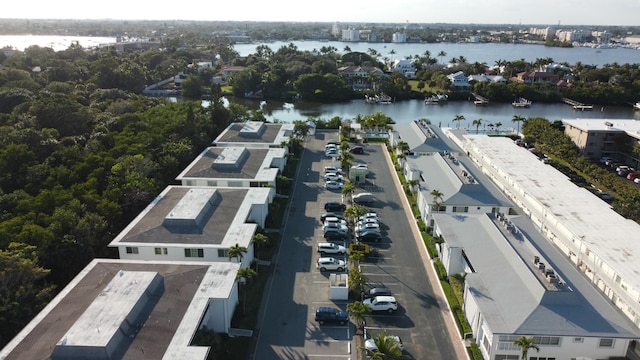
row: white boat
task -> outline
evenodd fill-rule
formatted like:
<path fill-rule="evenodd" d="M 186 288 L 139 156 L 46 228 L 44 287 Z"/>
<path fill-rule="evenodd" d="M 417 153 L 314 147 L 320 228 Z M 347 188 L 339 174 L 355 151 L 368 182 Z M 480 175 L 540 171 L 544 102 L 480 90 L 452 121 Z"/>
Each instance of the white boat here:
<path fill-rule="evenodd" d="M 429 97 L 425 97 L 425 104 L 428 105 L 438 105 L 439 103 L 439 98 L 435 95 Z"/>
<path fill-rule="evenodd" d="M 390 96 L 383 94 L 379 95 L 377 95 L 371 96 L 365 95 L 365 100 L 367 103 L 374 104 L 390 104 L 392 103 L 392 99 Z"/>
<path fill-rule="evenodd" d="M 640 110 L 640 101 L 639 101 L 635 103 L 634 106 L 634 110 Z"/>
<path fill-rule="evenodd" d="M 522 108 L 526 108 L 530 107 L 532 103 L 531 101 L 526 99 L 526 98 L 521 97 L 512 102 L 512 106 Z"/>

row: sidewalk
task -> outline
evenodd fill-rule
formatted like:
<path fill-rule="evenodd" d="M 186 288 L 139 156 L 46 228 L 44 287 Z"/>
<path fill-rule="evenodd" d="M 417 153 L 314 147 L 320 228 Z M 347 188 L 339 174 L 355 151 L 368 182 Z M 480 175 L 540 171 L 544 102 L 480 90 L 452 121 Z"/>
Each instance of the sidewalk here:
<path fill-rule="evenodd" d="M 428 275 L 428 280 L 433 288 L 440 290 L 439 294 L 434 294 L 438 303 L 439 308 L 443 310 L 443 317 L 447 326 L 447 330 L 453 343 L 456 353 L 456 358 L 460 360 L 470 359 L 467 352 L 465 343 L 457 327 L 453 312 L 451 310 L 445 296 L 432 261 L 429 256 L 416 222 L 409 203 L 406 196 L 402 190 L 402 185 L 397 174 L 389 153 L 385 145 L 383 144 L 385 156 L 389 169 L 394 175 L 393 177 L 396 189 L 402 201 L 405 213 L 411 225 L 413 236 L 421 255 L 425 269 Z"/>

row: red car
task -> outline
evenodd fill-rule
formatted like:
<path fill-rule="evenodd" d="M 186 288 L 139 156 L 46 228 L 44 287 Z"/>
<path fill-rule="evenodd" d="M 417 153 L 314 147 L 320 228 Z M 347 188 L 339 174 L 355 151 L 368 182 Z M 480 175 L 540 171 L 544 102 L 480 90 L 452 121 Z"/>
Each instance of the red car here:
<path fill-rule="evenodd" d="M 363 154 L 364 152 L 364 147 L 360 146 L 354 146 L 354 147 L 350 149 L 350 152 L 354 154 Z"/>
<path fill-rule="evenodd" d="M 632 172 L 628 174 L 627 175 L 627 179 L 631 180 L 635 180 L 633 179 L 640 177 L 640 172 L 634 171 L 636 172 Z"/>

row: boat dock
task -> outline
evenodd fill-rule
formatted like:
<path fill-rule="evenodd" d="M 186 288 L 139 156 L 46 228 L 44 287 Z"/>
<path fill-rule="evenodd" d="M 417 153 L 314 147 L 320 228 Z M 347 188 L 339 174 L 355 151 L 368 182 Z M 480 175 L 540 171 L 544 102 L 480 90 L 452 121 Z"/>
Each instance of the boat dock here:
<path fill-rule="evenodd" d="M 561 99 L 566 103 L 572 106 L 574 110 L 578 110 L 585 111 L 593 110 L 593 105 L 585 104 L 579 102 L 571 99 L 565 98 Z"/>
<path fill-rule="evenodd" d="M 471 94 L 475 97 L 474 104 L 475 105 L 486 105 L 489 103 L 489 99 L 481 96 L 474 93 Z"/>

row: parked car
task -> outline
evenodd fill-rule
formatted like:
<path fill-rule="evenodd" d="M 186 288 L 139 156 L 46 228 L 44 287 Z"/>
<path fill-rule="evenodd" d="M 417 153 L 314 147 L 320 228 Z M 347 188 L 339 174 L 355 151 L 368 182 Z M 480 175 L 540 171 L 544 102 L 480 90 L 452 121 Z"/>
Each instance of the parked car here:
<path fill-rule="evenodd" d="M 372 223 L 368 222 L 370 223 L 359 223 L 355 228 L 355 232 L 358 233 L 362 234 L 365 230 L 375 230 L 380 231 L 380 227 L 378 223 Z"/>
<path fill-rule="evenodd" d="M 340 272 L 344 270 L 346 264 L 344 260 L 340 260 L 332 257 L 322 257 L 317 260 L 316 268 L 322 271 L 338 271 Z"/>
<path fill-rule="evenodd" d="M 326 181 L 324 187 L 328 190 L 339 190 L 343 189 L 344 185 L 345 184 L 339 181 L 335 181 L 329 180 L 330 181 Z"/>
<path fill-rule="evenodd" d="M 327 143 L 327 145 L 332 145 L 339 146 L 341 141 L 333 139 L 335 140 L 329 140 Z"/>
<path fill-rule="evenodd" d="M 368 165 L 365 163 L 357 163 L 353 165 L 352 164 L 351 168 L 357 168 L 368 169 Z"/>
<path fill-rule="evenodd" d="M 380 232 L 376 231 L 365 231 L 360 233 L 356 233 L 357 235 L 356 237 L 358 241 L 363 242 L 380 242 L 382 238 Z"/>
<path fill-rule="evenodd" d="M 364 218 L 357 220 L 359 221 L 355 224 L 358 225 L 371 224 L 371 223 L 375 224 L 379 224 L 379 220 L 376 218 L 369 217 L 371 218 L 364 217 Z"/>
<path fill-rule="evenodd" d="M 331 223 L 325 223 L 322 227 L 323 232 L 329 231 L 330 230 L 334 230 L 343 233 L 348 234 L 349 230 L 349 228 L 345 225 L 343 225 L 339 223 L 333 223 L 329 222 Z"/>
<path fill-rule="evenodd" d="M 348 233 L 341 232 L 336 229 L 330 229 L 326 231 L 324 231 L 323 235 L 324 239 L 329 241 L 336 240 L 344 240 L 348 239 L 349 235 Z"/>
<path fill-rule="evenodd" d="M 377 213 L 373 212 L 368 212 L 370 213 L 366 213 L 366 214 L 359 217 L 359 220 L 372 219 L 379 220 L 379 217 Z"/>
<path fill-rule="evenodd" d="M 635 178 L 633 181 L 635 182 L 633 183 L 640 184 L 640 177 Z"/>
<path fill-rule="evenodd" d="M 636 171 L 633 171 L 633 172 L 628 173 L 626 177 L 630 180 L 634 180 L 635 178 L 640 177 L 640 172 Z"/>
<path fill-rule="evenodd" d="M 364 193 L 357 194 L 353 196 L 353 202 L 357 204 L 370 203 L 374 202 L 375 198 L 373 194 L 371 193 L 366 192 Z"/>
<path fill-rule="evenodd" d="M 335 308 L 325 307 L 320 307 L 316 309 L 315 316 L 315 320 L 321 325 L 325 323 L 337 323 L 343 325 L 349 321 L 348 314 L 345 312 Z"/>
<path fill-rule="evenodd" d="M 377 296 L 392 296 L 392 293 L 390 289 L 386 287 L 374 287 L 370 289 L 369 289 L 365 295 L 368 298 L 373 298 Z"/>
<path fill-rule="evenodd" d="M 342 173 L 342 169 L 337 168 L 333 166 L 325 166 L 324 169 L 325 174 L 330 173 L 335 173 L 341 175 Z"/>
<path fill-rule="evenodd" d="M 325 217 L 323 224 L 324 225 L 331 223 L 335 223 L 335 224 L 347 226 L 347 221 L 343 219 L 345 218 L 331 217 Z"/>
<path fill-rule="evenodd" d="M 345 218 L 343 214 L 336 212 L 325 212 L 327 213 L 323 213 L 320 217 L 320 220 L 324 223 L 327 218 L 336 218 L 340 220 L 344 220 Z"/>
<path fill-rule="evenodd" d="M 368 338 L 370 339 L 365 340 L 365 349 L 369 352 L 377 352 L 378 348 L 373 338 Z M 402 351 L 404 351 L 404 346 L 400 337 L 399 336 L 395 336 L 387 335 L 386 338 L 395 341 L 397 344 L 397 348 Z"/>
<path fill-rule="evenodd" d="M 372 311 L 386 311 L 391 313 L 397 310 L 397 303 L 395 297 L 391 296 L 376 296 L 376 297 L 365 299 L 363 302 L 365 305 L 370 307 Z"/>
<path fill-rule="evenodd" d="M 335 244 L 330 242 L 320 242 L 322 243 L 318 243 L 317 250 L 320 254 L 324 255 L 325 254 L 339 254 L 343 255 L 346 254 L 346 249 L 344 246 Z"/>
<path fill-rule="evenodd" d="M 334 201 L 329 201 L 324 204 L 324 207 L 325 211 L 332 212 L 342 212 L 346 209 L 346 205 L 342 203 Z"/>
<path fill-rule="evenodd" d="M 351 148 L 350 151 L 353 154 L 364 154 L 364 147 L 362 146 L 355 146 Z"/>
<path fill-rule="evenodd" d="M 335 181 L 342 182 L 344 178 L 343 177 L 343 176 L 336 173 L 328 173 L 324 175 L 325 182 L 326 181 Z"/>

